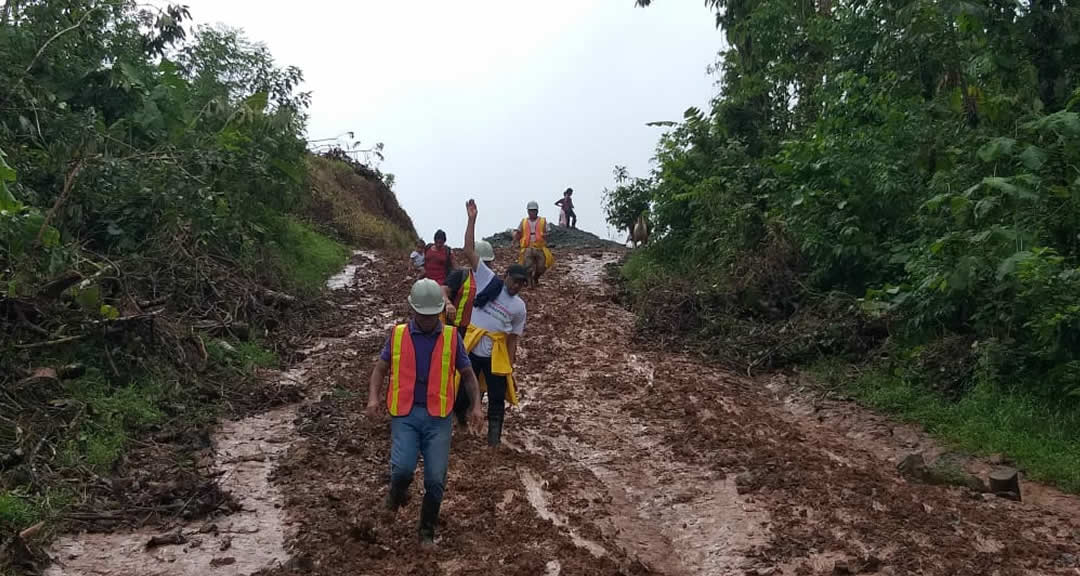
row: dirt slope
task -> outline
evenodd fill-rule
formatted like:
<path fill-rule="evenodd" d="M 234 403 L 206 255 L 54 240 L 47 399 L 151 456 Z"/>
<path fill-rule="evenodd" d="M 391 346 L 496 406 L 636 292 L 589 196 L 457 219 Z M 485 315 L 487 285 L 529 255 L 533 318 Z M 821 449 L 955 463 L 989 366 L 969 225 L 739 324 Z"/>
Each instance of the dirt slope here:
<path fill-rule="evenodd" d="M 652 351 L 633 341 L 633 316 L 614 304 L 602 280 L 602 266 L 615 255 L 558 252 L 559 263 L 537 291 L 526 294 L 530 316 L 518 370 L 523 403 L 507 415 L 506 447 L 492 452 L 479 439 L 456 431 L 437 553 L 424 555 L 414 547 L 422 482 L 418 471 L 411 504 L 395 516 L 382 512 L 389 453 L 389 423 L 363 417 L 367 376 L 383 336 L 382 327 L 406 316 L 405 295 L 412 280 L 407 261 L 358 254 L 334 297 L 335 311 L 309 327 L 312 336 L 299 358 L 308 399 L 296 409 L 295 432 L 270 478 L 284 508 L 286 547 L 261 574 L 510 574 L 655 574 L 659 575 L 788 574 L 1080 574 L 1080 506 L 1075 499 L 1028 483 L 1023 504 L 951 487 L 910 482 L 897 475 L 896 458 L 913 450 L 935 456 L 940 450 L 913 429 L 864 412 L 848 404 L 804 397 L 782 378 L 750 379 L 709 367 L 697 359 Z M 222 564 L 225 553 L 213 551 L 218 563 L 207 574 L 250 574 L 250 563 Z M 197 548 L 185 548 L 175 554 L 204 554 Z M 509 261 L 509 252 L 500 250 L 499 262 Z"/>
<path fill-rule="evenodd" d="M 396 195 L 385 183 L 381 174 L 339 152 L 332 151 L 326 156 L 309 156 L 308 161 L 310 187 L 310 199 L 304 207 L 306 212 L 317 221 L 331 228 L 342 238 L 352 245 L 376 248 L 409 248 L 413 246 L 417 235 L 411 218 L 399 204 Z"/>

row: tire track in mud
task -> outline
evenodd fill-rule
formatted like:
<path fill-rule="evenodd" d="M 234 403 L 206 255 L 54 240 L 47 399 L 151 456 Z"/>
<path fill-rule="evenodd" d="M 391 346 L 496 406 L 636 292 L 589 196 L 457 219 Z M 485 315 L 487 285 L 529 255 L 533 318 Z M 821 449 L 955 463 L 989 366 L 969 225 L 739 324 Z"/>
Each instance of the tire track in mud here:
<path fill-rule="evenodd" d="M 639 418 L 632 407 L 637 403 L 673 401 L 657 381 L 656 370 L 646 356 L 630 352 L 634 317 L 611 303 L 603 282 L 603 265 L 615 258 L 609 254 L 601 258 L 579 257 L 563 264 L 568 269 L 545 290 L 555 298 L 530 298 L 530 320 L 523 378 L 522 424 L 511 427 L 528 452 L 543 456 L 554 465 L 565 463 L 586 469 L 606 496 L 577 517 L 598 527 L 609 545 L 649 571 L 673 575 L 744 573 L 747 550 L 766 541 L 768 515 L 758 506 L 737 494 L 734 477 L 679 458 L 665 443 L 663 423 Z"/>

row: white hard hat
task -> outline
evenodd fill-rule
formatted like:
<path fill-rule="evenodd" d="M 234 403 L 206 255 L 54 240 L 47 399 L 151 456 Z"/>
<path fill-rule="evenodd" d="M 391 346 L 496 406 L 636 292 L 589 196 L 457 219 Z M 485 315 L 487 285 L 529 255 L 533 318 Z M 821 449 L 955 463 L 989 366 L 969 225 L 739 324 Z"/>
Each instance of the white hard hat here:
<path fill-rule="evenodd" d="M 538 210 L 539 206 L 537 202 L 535 201 L 529 201 L 527 205 L 527 210 Z"/>
<path fill-rule="evenodd" d="M 417 281 L 412 287 L 408 301 L 413 310 L 418 314 L 430 316 L 437 315 L 444 311 L 445 304 L 443 298 L 442 291 L 438 283 L 433 280 L 425 278 Z"/>
<path fill-rule="evenodd" d="M 480 240 L 475 243 L 475 250 L 481 261 L 490 262 L 495 259 L 495 254 L 492 246 L 488 241 Z"/>

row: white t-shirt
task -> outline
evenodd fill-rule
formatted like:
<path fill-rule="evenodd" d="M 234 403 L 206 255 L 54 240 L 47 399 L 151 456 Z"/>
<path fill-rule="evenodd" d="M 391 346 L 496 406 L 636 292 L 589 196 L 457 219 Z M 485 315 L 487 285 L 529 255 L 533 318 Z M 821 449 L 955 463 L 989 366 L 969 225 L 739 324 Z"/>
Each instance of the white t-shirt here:
<path fill-rule="evenodd" d="M 425 261 L 425 257 L 423 253 L 415 250 L 410 254 L 410 258 L 414 266 L 414 267 L 421 268 L 424 266 Z"/>
<path fill-rule="evenodd" d="M 537 232 L 537 228 L 539 221 L 539 219 L 535 220 L 527 220 L 528 224 L 530 239 L 529 243 L 531 244 L 535 243 Z"/>
<path fill-rule="evenodd" d="M 483 308 L 474 308 L 470 323 L 490 332 L 501 332 L 511 334 L 522 335 L 525 328 L 527 311 L 525 303 L 518 295 L 510 295 L 504 287 L 500 294 Z M 474 273 L 477 285 L 477 293 L 481 291 L 495 278 L 495 274 L 483 261 L 479 261 Z M 493 345 L 490 338 L 485 335 L 474 349 L 473 353 L 481 357 L 491 357 Z"/>

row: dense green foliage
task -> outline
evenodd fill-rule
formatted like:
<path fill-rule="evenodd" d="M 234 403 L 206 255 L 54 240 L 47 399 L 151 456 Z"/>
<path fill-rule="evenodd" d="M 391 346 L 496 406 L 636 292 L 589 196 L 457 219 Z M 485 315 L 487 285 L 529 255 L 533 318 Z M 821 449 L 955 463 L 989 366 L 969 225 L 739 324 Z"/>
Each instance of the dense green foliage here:
<path fill-rule="evenodd" d="M 153 473 L 154 467 L 131 462 L 132 437 L 205 425 L 222 404 L 236 409 L 268 402 L 265 388 L 251 385 L 254 370 L 278 363 L 257 336 L 279 321 L 291 297 L 315 295 L 348 256 L 343 245 L 315 231 L 303 207 L 308 204 L 308 155 L 303 134 L 309 95 L 298 91 L 301 71 L 277 66 L 265 47 L 248 42 L 237 30 L 185 27 L 188 11 L 181 7 L 156 8 L 126 0 L 4 1 L 0 19 L 0 541 L 37 520 L 95 502 L 100 509 L 153 506 L 157 496 L 110 488 L 101 478 Z M 5 552 L 0 571 L 16 556 Z"/>
<path fill-rule="evenodd" d="M 948 361 L 968 368 L 945 387 L 931 371 L 915 379 L 956 399 L 979 381 L 1063 407 L 1074 406 L 1080 387 L 1080 5 L 1062 0 L 797 0 L 709 0 L 728 44 L 715 67 L 722 91 L 707 110 L 692 109 L 658 143 L 654 173 L 628 187 L 624 181 L 608 192 L 609 207 L 640 195 L 639 182 L 648 182 L 652 221 L 660 238 L 626 270 L 634 285 L 671 297 L 652 288 L 672 281 L 691 297 L 698 321 L 678 324 L 707 334 L 715 311 L 783 320 L 810 307 L 827 292 L 860 299 L 863 313 L 887 321 L 889 349 L 898 370 L 929 365 L 901 351 L 932 355 L 941 342 L 965 342 Z M 623 226 L 625 214 L 609 209 L 609 223 Z M 969 367 L 986 358 L 993 365 L 977 374 Z"/>
<path fill-rule="evenodd" d="M 202 28 L 189 43 L 180 24 L 187 11 L 174 7 L 162 13 L 136 9 L 133 2 L 8 2 L 0 32 L 0 85 L 5 86 L 0 114 L 0 145 L 7 157 L 5 211 L 0 227 L 7 241 L 0 265 L 9 297 L 31 294 L 39 277 L 60 273 L 75 262 L 72 243 L 106 257 L 145 252 L 148 245 L 182 244 L 189 249 L 210 246 L 224 254 L 243 257 L 285 225 L 278 215 L 294 204 L 305 176 L 303 126 L 307 95 L 293 92 L 302 77 L 297 69 L 276 69 L 265 48 L 247 43 L 236 31 Z"/>

